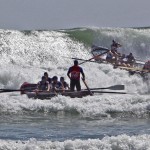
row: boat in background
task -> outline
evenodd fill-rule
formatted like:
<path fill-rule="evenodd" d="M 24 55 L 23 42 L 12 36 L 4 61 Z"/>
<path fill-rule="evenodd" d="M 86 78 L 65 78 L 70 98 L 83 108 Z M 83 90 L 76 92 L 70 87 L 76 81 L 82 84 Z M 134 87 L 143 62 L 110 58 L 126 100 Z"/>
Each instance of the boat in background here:
<path fill-rule="evenodd" d="M 104 47 L 98 46 L 92 46 L 92 48 L 91 52 L 95 61 L 98 63 L 101 63 L 110 64 L 114 66 L 114 68 L 118 68 L 129 71 L 130 75 L 131 74 L 137 73 L 142 75 L 145 74 L 150 73 L 150 70 L 143 69 L 145 62 L 144 62 L 140 60 L 136 60 L 133 66 L 134 67 L 125 67 L 120 65 L 116 65 L 113 63 L 107 61 L 106 59 L 107 53 L 109 50 L 109 49 Z"/>

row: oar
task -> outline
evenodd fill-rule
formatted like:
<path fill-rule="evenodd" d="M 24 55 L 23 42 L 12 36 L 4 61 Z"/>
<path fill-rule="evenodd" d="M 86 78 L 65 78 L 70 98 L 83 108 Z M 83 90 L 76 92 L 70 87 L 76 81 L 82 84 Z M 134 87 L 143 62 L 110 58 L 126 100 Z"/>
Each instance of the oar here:
<path fill-rule="evenodd" d="M 104 89 L 115 90 L 124 90 L 125 88 L 125 86 L 123 85 L 116 85 L 112 86 L 103 88 L 92 88 L 89 90 L 100 90 Z"/>
<path fill-rule="evenodd" d="M 76 60 L 78 60 L 90 62 L 99 63 L 97 61 L 93 61 L 84 59 L 71 57 L 67 57 L 63 56 L 65 58 Z"/>
<path fill-rule="evenodd" d="M 82 80 L 86 87 L 89 92 L 89 93 L 92 97 L 93 94 L 87 84 L 83 78 L 82 79 Z"/>
<path fill-rule="evenodd" d="M 22 91 L 24 90 L 16 89 L 0 89 L 0 93 L 9 92 Z"/>
<path fill-rule="evenodd" d="M 32 88 L 20 89 L 0 89 L 0 93 L 9 92 L 24 91 L 28 91 L 36 89 L 33 87 Z"/>
<path fill-rule="evenodd" d="M 127 94 L 129 93 L 123 92 L 117 92 L 105 91 L 91 91 L 94 93 L 104 93 L 117 94 Z"/>
<path fill-rule="evenodd" d="M 102 53 L 91 58 L 79 64 L 80 65 L 89 61 L 90 61 L 96 57 L 102 56 L 103 55 L 109 52 L 107 51 L 103 53 Z"/>
<path fill-rule="evenodd" d="M 90 62 L 97 62 L 95 61 L 89 60 L 77 58 L 71 58 L 74 59 L 83 61 Z"/>

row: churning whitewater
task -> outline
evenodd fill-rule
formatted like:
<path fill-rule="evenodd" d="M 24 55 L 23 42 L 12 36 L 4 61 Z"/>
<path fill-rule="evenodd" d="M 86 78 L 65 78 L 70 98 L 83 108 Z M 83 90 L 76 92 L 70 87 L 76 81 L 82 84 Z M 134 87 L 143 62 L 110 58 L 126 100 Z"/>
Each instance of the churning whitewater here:
<path fill-rule="evenodd" d="M 150 77 L 145 81 L 139 74 L 131 75 L 125 70 L 115 69 L 110 65 L 88 62 L 81 65 L 85 73 L 85 78 L 90 88 L 101 87 L 107 87 L 118 84 L 125 84 L 125 91 L 129 94 L 106 94 L 89 96 L 82 98 L 70 98 L 63 96 L 54 97 L 50 100 L 28 99 L 26 95 L 22 95 L 18 92 L 6 93 L 1 93 L 0 104 L 1 129 L 0 130 L 0 148 L 3 149 L 115 149 L 149 149 L 149 142 L 143 142 L 150 140 L 150 128 L 149 124 L 150 120 Z M 83 28 L 76 29 L 53 31 L 24 31 L 0 30 L 0 53 L 1 57 L 0 62 L 0 89 L 8 88 L 13 89 L 19 89 L 23 82 L 35 83 L 39 82 L 44 72 L 47 72 L 51 78 L 55 75 L 59 77 L 64 76 L 68 84 L 67 72 L 69 67 L 73 65 L 72 57 L 87 59 L 91 58 L 92 54 L 90 53 L 92 44 L 105 47 L 110 48 L 111 42 L 114 39 L 123 45 L 118 51 L 127 54 L 132 52 L 137 59 L 144 61 L 150 59 L 150 29 L 106 28 Z M 81 84 L 82 88 L 86 88 L 82 82 Z"/>

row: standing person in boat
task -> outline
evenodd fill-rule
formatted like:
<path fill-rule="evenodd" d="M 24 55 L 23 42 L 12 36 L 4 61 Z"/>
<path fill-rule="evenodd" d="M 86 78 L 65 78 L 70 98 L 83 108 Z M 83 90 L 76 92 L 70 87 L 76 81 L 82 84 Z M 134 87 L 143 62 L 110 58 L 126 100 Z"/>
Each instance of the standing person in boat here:
<path fill-rule="evenodd" d="M 122 46 L 122 45 L 118 43 L 114 40 L 113 39 L 111 46 L 111 50 L 113 50 L 118 53 L 118 48 Z"/>
<path fill-rule="evenodd" d="M 119 60 L 120 53 L 118 53 L 118 48 L 122 46 L 121 45 L 115 41 L 113 39 L 111 46 L 111 50 L 109 50 L 106 57 L 106 61 L 107 61 L 116 65 L 118 62 L 118 58 Z"/>
<path fill-rule="evenodd" d="M 120 53 L 118 52 L 118 48 L 121 47 L 121 44 L 118 43 L 114 40 L 113 39 L 111 46 L 111 51 L 113 55 L 115 62 L 116 66 L 118 64 L 119 56 L 120 58 Z"/>
<path fill-rule="evenodd" d="M 46 79 L 49 83 L 50 85 L 52 81 L 52 80 L 48 75 L 48 73 L 46 72 L 44 72 L 44 77 L 45 75 Z"/>
<path fill-rule="evenodd" d="M 82 75 L 84 81 L 85 79 L 85 75 L 82 68 L 79 66 L 78 67 L 78 62 L 76 59 L 74 62 L 74 66 L 70 67 L 68 71 L 67 75 L 70 79 L 70 87 L 71 91 L 75 91 L 74 90 L 76 86 L 77 91 L 81 91 L 80 78 L 80 72 Z"/>
<path fill-rule="evenodd" d="M 50 91 L 51 87 L 45 76 L 42 76 L 41 82 L 40 80 L 37 85 L 37 89 L 41 91 Z"/>
<path fill-rule="evenodd" d="M 56 91 L 61 89 L 64 90 L 62 83 L 58 81 L 58 77 L 56 76 L 55 75 L 52 79 L 52 87 L 53 91 Z"/>
<path fill-rule="evenodd" d="M 62 84 L 65 90 L 68 89 L 70 89 L 68 84 L 64 79 L 64 77 L 60 77 L 60 81 Z"/>

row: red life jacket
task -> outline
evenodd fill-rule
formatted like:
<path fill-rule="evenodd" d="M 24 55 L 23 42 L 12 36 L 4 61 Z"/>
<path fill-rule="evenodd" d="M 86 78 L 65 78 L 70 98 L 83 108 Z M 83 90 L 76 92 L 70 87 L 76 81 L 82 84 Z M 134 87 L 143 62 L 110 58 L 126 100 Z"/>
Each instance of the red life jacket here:
<path fill-rule="evenodd" d="M 80 75 L 81 69 L 79 66 L 73 66 L 69 69 L 72 69 L 70 71 L 71 75 L 71 79 L 79 80 L 80 79 Z"/>

